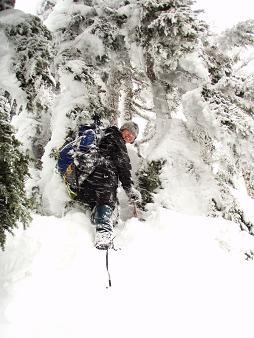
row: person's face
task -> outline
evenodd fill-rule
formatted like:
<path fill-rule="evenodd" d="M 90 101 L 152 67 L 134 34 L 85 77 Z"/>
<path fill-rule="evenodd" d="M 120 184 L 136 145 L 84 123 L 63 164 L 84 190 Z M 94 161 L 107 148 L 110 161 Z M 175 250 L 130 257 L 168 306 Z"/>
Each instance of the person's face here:
<path fill-rule="evenodd" d="M 126 129 L 122 131 L 122 136 L 126 143 L 132 143 L 134 142 L 136 138 L 135 135 L 134 135 L 128 130 Z"/>

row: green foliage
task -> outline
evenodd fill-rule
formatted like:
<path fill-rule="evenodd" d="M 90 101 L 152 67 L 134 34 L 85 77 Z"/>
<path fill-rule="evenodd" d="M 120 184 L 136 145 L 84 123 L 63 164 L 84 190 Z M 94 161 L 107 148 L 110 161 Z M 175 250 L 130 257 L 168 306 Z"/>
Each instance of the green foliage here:
<path fill-rule="evenodd" d="M 110 50 L 116 51 L 120 50 L 125 47 L 124 46 L 124 36 L 120 34 L 119 33 L 118 25 L 108 21 L 108 18 L 101 17 L 97 22 L 92 25 L 91 29 L 91 33 L 95 35 L 100 38 L 103 42 L 104 46 Z"/>
<path fill-rule="evenodd" d="M 138 186 L 142 196 L 142 204 L 143 208 L 147 203 L 152 203 L 153 201 L 153 194 L 157 192 L 155 191 L 162 188 L 160 177 L 159 177 L 163 166 L 166 162 L 166 160 L 160 159 L 161 160 L 154 161 L 154 160 L 148 163 L 147 163 L 146 167 L 142 169 L 137 173 L 138 181 Z"/>
<path fill-rule="evenodd" d="M 223 49 L 223 50 L 227 49 L 231 49 L 235 47 L 242 47 L 253 46 L 254 44 L 254 20 L 249 20 L 241 22 L 240 22 L 231 28 L 222 33 L 218 40 L 219 44 L 219 47 Z"/>
<path fill-rule="evenodd" d="M 141 20 L 141 24 L 137 29 L 137 42 L 142 44 L 145 49 L 153 58 L 153 65 L 155 72 L 161 72 L 176 69 L 180 58 L 194 50 L 197 46 L 198 42 L 202 35 L 206 34 L 207 26 L 204 22 L 198 20 L 196 15 L 191 8 L 192 1 L 181 1 L 177 0 L 173 1 L 169 0 L 160 1 L 146 0 L 142 5 L 143 8 Z"/>
<path fill-rule="evenodd" d="M 248 139 L 253 133 L 251 126 L 252 126 L 253 122 L 251 115 L 251 110 L 244 100 L 238 97 L 233 96 L 234 92 L 230 95 L 214 88 L 209 86 L 204 86 L 201 93 L 204 100 L 208 103 L 210 108 L 214 113 L 215 120 L 217 120 L 222 128 L 220 128 L 220 132 L 226 132 L 228 136 L 233 134 L 238 135 L 238 142 L 240 138 Z"/>
<path fill-rule="evenodd" d="M 50 106 L 52 102 L 53 94 L 52 90 L 55 86 L 55 81 L 51 72 L 51 65 L 54 57 L 52 36 L 50 32 L 38 17 L 23 13 L 23 19 L 16 23 L 12 20 L 10 23 L 6 22 L 0 24 L 0 29 L 2 29 L 12 45 L 14 50 L 12 68 L 19 82 L 19 87 L 24 91 L 27 101 L 26 107 L 22 107 L 22 112 L 27 112 L 33 124 L 30 131 L 27 133 L 26 138 L 30 145 L 28 150 L 31 157 L 39 161 L 44 153 L 44 147 L 50 137 L 50 128 L 48 128 L 51 113 Z"/>
<path fill-rule="evenodd" d="M 21 153 L 19 149 L 20 144 L 14 136 L 14 132 L 9 122 L 9 109 L 6 98 L 4 96 L 0 96 L 0 246 L 4 249 L 6 238 L 8 232 L 12 234 L 15 227 L 17 227 L 17 223 L 20 222 L 26 227 L 30 220 L 29 210 L 31 206 L 30 200 L 26 197 L 24 183 L 25 178 L 28 174 L 28 158 Z"/>
<path fill-rule="evenodd" d="M 216 84 L 219 80 L 225 76 L 227 77 L 231 76 L 232 72 L 232 59 L 229 57 L 223 54 L 219 48 L 213 45 L 206 48 L 204 56 L 209 72 L 209 74 L 211 78 L 211 82 L 212 84 Z"/>
<path fill-rule="evenodd" d="M 77 53 L 79 51 L 70 49 L 66 49 L 62 55 L 61 64 L 61 70 L 63 73 L 68 75 L 73 82 L 77 83 L 84 88 L 84 98 L 74 105 L 66 112 L 66 116 L 70 122 L 68 125 L 67 133 L 77 129 L 80 124 L 87 123 L 96 114 L 103 118 L 111 119 L 113 112 L 105 104 L 103 101 L 105 101 L 106 89 L 105 84 L 99 78 L 95 68 L 86 64 Z"/>
<path fill-rule="evenodd" d="M 56 0 L 41 0 L 37 5 L 37 15 L 43 19 L 46 20 L 49 15 L 52 11 L 53 10 L 56 3 Z"/>

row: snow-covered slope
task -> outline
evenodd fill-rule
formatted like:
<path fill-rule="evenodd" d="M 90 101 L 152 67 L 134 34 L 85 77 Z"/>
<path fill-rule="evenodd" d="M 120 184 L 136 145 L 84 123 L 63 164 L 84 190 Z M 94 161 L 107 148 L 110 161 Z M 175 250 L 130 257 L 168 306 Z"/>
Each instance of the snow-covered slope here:
<path fill-rule="evenodd" d="M 0 254 L 0 338 L 30 338 L 137 337 L 185 337 L 253 338 L 252 317 L 252 306 L 254 299 L 252 287 L 254 280 L 254 265 L 252 260 L 246 260 L 247 255 L 254 246 L 254 238 L 245 232 L 240 232 L 236 224 L 222 220 L 197 217 L 187 217 L 162 209 L 150 209 L 146 223 L 133 218 L 120 225 L 115 242 L 118 251 L 111 250 L 109 254 L 109 268 L 113 286 L 108 289 L 108 278 L 104 251 L 99 251 L 93 247 L 93 229 L 86 215 L 75 209 L 62 218 L 35 216 L 31 227 L 25 231 L 19 230 L 14 238 L 8 240 L 5 252 Z"/>
<path fill-rule="evenodd" d="M 13 237 L 8 238 L 5 252 L 0 252 L 0 338 L 113 338 L 118 337 L 201 338 L 253 338 L 252 309 L 254 298 L 252 289 L 254 280 L 254 238 L 234 223 L 217 218 L 208 218 L 197 215 L 207 215 L 210 197 L 217 197 L 217 187 L 207 161 L 201 160 L 202 150 L 201 145 L 189 136 L 187 126 L 196 136 L 194 128 L 200 124 L 213 135 L 213 115 L 204 109 L 199 97 L 191 85 L 182 83 L 185 94 L 181 103 L 170 119 L 162 120 L 163 125 L 157 140 L 141 147 L 141 152 L 147 160 L 168 159 L 161 173 L 163 189 L 154 196 L 155 203 L 147 206 L 146 221 L 142 222 L 130 217 L 132 211 L 124 206 L 115 240 L 116 251 L 111 250 L 109 254 L 109 269 L 112 280 L 112 288 L 108 287 L 105 252 L 96 250 L 93 245 L 94 230 L 85 212 L 75 209 L 63 214 L 68 197 L 60 177 L 54 170 L 56 159 L 52 156 L 52 150 L 62 144 L 69 124 L 65 115 L 75 104 L 86 107 L 88 92 L 94 85 L 87 89 L 83 82 L 70 77 L 64 68 L 59 78 L 62 88 L 53 106 L 53 116 L 47 128 L 53 132 L 42 159 L 43 169 L 39 180 L 45 212 L 63 217 L 33 215 L 33 224 L 25 231 L 19 228 Z M 3 47 L 0 53 L 0 85 L 17 99 L 19 104 L 25 103 L 25 96 L 13 71 L 11 61 L 16 51 L 1 30 L 0 39 Z M 103 66 L 102 59 L 94 60 L 98 54 L 102 58 L 102 47 L 97 36 L 93 36 L 81 25 L 81 32 L 77 31 L 77 36 L 71 36 L 68 47 L 76 46 L 101 69 L 108 71 L 108 65 Z M 71 15 L 93 13 L 81 4 L 74 4 L 69 0 L 60 1 L 46 22 L 52 30 L 64 27 L 71 19 Z M 230 191 L 254 225 L 253 200 L 248 197 L 244 183 L 239 174 L 233 177 L 239 179 Z M 180 62 L 184 70 L 197 73 L 201 85 L 208 75 L 197 55 L 193 54 Z M 129 41 L 128 49 L 131 65 L 140 72 L 144 66 L 141 51 L 134 42 Z M 66 60 L 70 70 L 87 71 L 78 55 Z M 152 119 L 153 115 L 149 90 L 142 89 L 143 102 L 148 111 L 145 115 Z M 131 145 L 129 149 L 135 172 L 139 168 L 137 153 Z M 128 14 L 129 28 L 134 28 L 137 17 Z M 101 14 L 103 0 L 97 0 L 99 15 L 94 15 L 96 21 Z M 201 117 L 210 117 L 211 123 L 204 124 Z M 27 16 L 17 11 L 17 18 L 24 20 Z M 220 149 L 228 149 L 224 141 L 219 143 Z M 126 202 L 121 190 L 120 198 L 122 206 Z M 123 9 L 126 13 L 132 8 L 124 1 L 127 8 Z M 33 189 L 33 182 L 28 182 L 29 190 Z M 122 33 L 127 41 L 127 34 L 123 28 Z M 175 77 L 175 83 L 181 82 L 181 78 Z M 225 157 L 219 156 L 222 165 Z M 226 206 L 232 207 L 231 199 Z M 106 3 L 114 5 L 114 0 Z"/>

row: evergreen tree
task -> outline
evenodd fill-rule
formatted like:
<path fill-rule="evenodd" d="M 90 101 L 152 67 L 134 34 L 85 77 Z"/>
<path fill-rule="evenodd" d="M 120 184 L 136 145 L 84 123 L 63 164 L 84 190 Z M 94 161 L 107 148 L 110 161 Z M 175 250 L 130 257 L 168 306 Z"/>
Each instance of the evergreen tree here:
<path fill-rule="evenodd" d="M 210 166 L 219 194 L 214 196 L 210 201 L 210 209 L 208 213 L 211 215 L 222 215 L 224 218 L 236 221 L 241 225 L 242 229 L 248 229 L 252 232 L 252 224 L 244 214 L 240 205 L 233 193 L 234 189 L 241 189 L 241 177 L 245 178 L 245 183 L 250 195 L 253 195 L 253 187 L 251 177 L 254 172 L 254 164 L 251 154 L 253 152 L 254 122 L 253 118 L 249 113 L 248 107 L 242 102 L 234 96 L 217 89 L 212 86 L 203 87 L 201 94 L 204 101 L 201 110 L 192 111 L 187 120 L 187 126 L 193 140 L 201 145 L 201 157 L 204 162 Z"/>
<path fill-rule="evenodd" d="M 0 0 L 0 11 L 14 8 L 15 4 L 15 0 Z"/>
<path fill-rule="evenodd" d="M 91 121 L 91 117 L 96 113 L 106 120 L 106 123 L 115 123 L 117 117 L 119 113 L 119 105 L 122 88 L 126 88 L 127 95 L 126 102 L 132 95 L 132 83 L 127 83 L 130 77 L 125 74 L 130 71 L 128 56 L 124 44 L 124 37 L 120 31 L 123 25 L 126 21 L 126 15 L 120 13 L 114 8 L 103 6 L 100 8 L 96 7 L 97 2 L 90 1 L 82 2 L 74 2 L 67 12 L 63 13 L 57 8 L 54 9 L 48 21 L 48 26 L 51 28 L 57 44 L 59 47 L 56 59 L 57 77 L 59 89 L 59 93 L 54 110 L 56 114 L 63 117 L 62 121 L 65 120 L 65 136 L 77 130 L 79 123 Z M 60 14 L 63 18 L 63 25 L 54 25 L 54 18 Z M 65 105 L 64 110 L 62 104 L 63 100 L 68 100 L 68 104 Z M 130 116 L 131 112 L 125 114 Z"/>
<path fill-rule="evenodd" d="M 184 71 L 180 68 L 179 61 L 187 54 L 189 54 L 198 49 L 200 40 L 203 34 L 207 33 L 207 27 L 204 22 L 198 20 L 196 15 L 191 8 L 193 1 L 185 0 L 187 1 L 170 1 L 168 0 L 162 1 L 147 0 L 140 3 L 142 4 L 141 22 L 137 29 L 138 34 L 137 37 L 143 48 L 148 78 L 150 79 L 153 91 L 155 110 L 157 115 L 168 113 L 168 106 L 166 98 L 166 84 L 172 84 L 172 79 L 170 76 L 173 71 L 179 72 Z"/>
<path fill-rule="evenodd" d="M 194 184 L 201 185 L 205 177 L 211 181 L 210 192 L 202 192 L 200 198 L 207 201 L 207 215 L 219 215 L 239 223 L 242 229 L 253 231 L 251 223 L 233 193 L 233 189 L 239 189 L 240 178 L 243 174 L 248 192 L 252 196 L 253 161 L 250 155 L 253 147 L 253 122 L 250 103 L 246 100 L 250 96 L 251 88 L 247 83 L 252 83 L 250 77 L 236 75 L 235 66 L 239 59 L 226 52 L 236 46 L 252 45 L 253 25 L 251 21 L 237 25 L 234 29 L 214 40 L 207 36 L 207 26 L 198 20 L 190 7 L 191 1 L 180 2 L 176 1 L 148 1 L 142 1 L 143 9 L 141 23 L 138 30 L 138 40 L 142 43 L 148 78 L 151 84 L 156 120 L 156 132 L 150 143 L 151 154 L 160 147 L 166 134 L 170 132 L 179 139 L 177 133 L 182 136 L 183 147 L 188 147 L 187 143 L 192 144 L 193 159 L 184 151 L 180 154 L 170 154 L 170 149 L 166 156 L 168 166 L 177 167 L 183 178 L 188 175 Z M 154 180 L 154 174 L 145 176 L 146 187 L 151 193 Z M 140 171 L 141 176 L 158 158 L 150 155 L 150 161 L 144 164 Z M 182 111 L 185 122 L 174 122 L 166 119 L 176 116 L 178 110 Z M 198 59 L 203 68 L 202 72 L 194 69 Z M 202 164 L 198 160 L 196 151 L 199 147 Z M 174 192 L 172 192 L 172 200 L 168 203 L 174 205 Z M 191 67 L 187 67 L 189 60 L 194 61 Z M 207 75 L 205 79 L 198 75 L 203 73 Z M 170 169 L 172 180 L 174 170 Z M 178 129 L 173 132 L 172 126 Z M 167 184 L 162 181 L 162 186 Z"/>
<path fill-rule="evenodd" d="M 13 234 L 13 231 L 20 221 L 25 226 L 27 226 L 30 220 L 29 211 L 30 203 L 25 194 L 24 180 L 28 174 L 28 158 L 22 154 L 19 149 L 20 144 L 15 137 L 13 129 L 10 124 L 10 106 L 6 97 L 6 93 L 2 91 L 0 93 L 0 169 L 0 244 L 3 250 L 4 249 L 7 233 Z"/>
<path fill-rule="evenodd" d="M 72 131 L 76 131 L 80 123 L 90 121 L 92 116 L 97 113 L 103 118 L 107 117 L 110 118 L 112 114 L 106 102 L 106 98 L 107 90 L 105 82 L 107 78 L 107 73 L 103 70 L 108 61 L 108 55 L 107 51 L 111 48 L 117 48 L 116 28 L 110 25 L 102 15 L 97 13 L 96 8 L 89 3 L 83 4 L 73 4 L 72 9 L 68 13 L 64 13 L 66 25 L 55 28 L 52 23 L 53 33 L 59 47 L 56 59 L 56 67 L 58 68 L 59 94 L 59 100 L 55 107 L 56 113 L 61 105 L 61 115 L 67 117 L 65 129 L 67 135 Z M 62 110 L 61 97 L 68 98 L 69 103 L 64 110 Z M 54 15 L 59 15 L 56 8 L 51 15 L 51 20 L 54 21 Z M 76 97 L 75 101 L 72 97 Z M 85 8 L 85 14 L 83 14 Z"/>
<path fill-rule="evenodd" d="M 254 20 L 246 20 L 248 21 L 241 22 L 237 24 L 230 29 L 228 29 L 224 32 L 218 37 L 218 41 L 219 47 L 223 50 L 227 49 L 231 49 L 234 47 L 240 47 L 253 46 L 254 42 L 254 38 L 253 34 L 254 28 Z"/>
<path fill-rule="evenodd" d="M 147 166 L 142 168 L 139 171 L 137 175 L 138 177 L 138 183 L 139 191 L 141 192 L 142 196 L 142 208 L 143 206 L 144 208 L 147 203 L 154 203 L 153 194 L 159 191 L 157 190 L 162 188 L 162 183 L 160 179 L 160 176 L 162 168 L 165 163 L 165 160 L 159 160 L 155 161 L 153 160 L 145 165 Z"/>
<path fill-rule="evenodd" d="M 46 20 L 50 14 L 53 10 L 57 0 L 42 0 L 38 3 L 37 8 L 37 14 L 42 20 Z"/>
<path fill-rule="evenodd" d="M 243 211 L 243 205 L 242 207 L 234 194 L 235 189 L 247 189 L 250 196 L 253 196 L 253 188 L 252 179 L 254 172 L 254 163 L 251 155 L 253 151 L 254 123 L 252 111 L 252 103 L 249 99 L 251 90 L 248 84 L 252 83 L 248 74 L 236 75 L 240 71 L 236 65 L 239 63 L 239 58 L 234 57 L 234 52 L 226 53 L 230 50 L 235 47 L 253 44 L 250 38 L 244 36 L 244 29 L 236 30 L 234 29 L 222 35 L 218 40 L 220 42 L 219 46 L 225 46 L 224 50 L 213 44 L 207 43 L 203 55 L 208 67 L 211 82 L 201 89 L 201 97 L 195 96 L 200 100 L 200 104 L 195 106 L 195 109 L 191 109 L 188 114 L 186 125 L 193 140 L 201 145 L 201 157 L 204 162 L 210 166 L 218 194 L 210 200 L 210 208 L 207 214 L 214 215 L 221 215 L 225 218 L 239 223 L 242 229 L 248 230 L 253 234 L 253 225 Z M 248 24 L 248 36 L 253 26 Z M 243 29 L 243 24 L 237 26 Z"/>
<path fill-rule="evenodd" d="M 202 21 L 197 18 L 197 14 L 193 12 L 192 7 L 193 1 L 168 1 L 146 0 L 140 2 L 140 20 L 136 28 L 136 43 L 141 46 L 145 65 L 145 74 L 150 85 L 150 92 L 152 96 L 153 105 L 152 110 L 155 114 L 155 119 L 148 121 L 147 128 L 147 140 L 150 139 L 148 150 L 150 159 L 145 161 L 142 166 L 138 175 L 139 176 L 148 168 L 153 167 L 153 162 L 162 159 L 153 158 L 154 151 L 160 144 L 164 136 L 170 130 L 171 119 L 176 113 L 181 103 L 182 95 L 187 91 L 196 87 L 201 84 L 204 80 L 198 76 L 190 73 L 183 65 L 185 58 L 187 59 L 193 53 L 201 54 L 202 40 L 207 34 L 207 25 Z M 147 188 L 151 194 L 152 190 L 154 179 L 154 174 L 146 176 Z M 161 161 L 165 164 L 166 157 Z M 151 184 L 148 182 L 151 176 Z"/>
<path fill-rule="evenodd" d="M 53 59 L 52 38 L 51 34 L 38 17 L 20 12 L 18 13 L 15 12 L 7 14 L 14 17 L 17 16 L 17 20 L 10 20 L 9 24 L 7 20 L 0 22 L 0 28 L 8 38 L 14 49 L 15 53 L 13 63 L 13 69 L 19 82 L 21 88 L 26 95 L 27 103 L 23 108 L 19 115 L 17 127 L 21 136 L 23 133 L 22 141 L 27 147 L 27 151 L 30 156 L 36 160 L 40 160 L 44 152 L 44 148 L 50 137 L 50 130 L 49 125 L 51 116 L 51 112 L 50 108 L 52 99 L 54 95 L 52 91 L 55 85 L 55 82 L 51 72 L 51 63 Z M 27 127 L 24 131 L 20 130 L 20 125 L 24 126 L 25 123 L 32 125 L 28 133 Z"/>

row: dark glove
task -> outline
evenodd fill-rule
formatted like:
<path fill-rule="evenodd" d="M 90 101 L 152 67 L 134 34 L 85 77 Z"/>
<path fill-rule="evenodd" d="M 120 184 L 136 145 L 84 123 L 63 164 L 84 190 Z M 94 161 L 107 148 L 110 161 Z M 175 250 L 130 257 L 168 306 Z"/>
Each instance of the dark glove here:
<path fill-rule="evenodd" d="M 127 191 L 126 192 L 126 193 L 128 197 L 130 203 L 141 203 L 142 197 L 141 198 L 141 193 L 136 189 L 133 187 L 132 187 Z"/>

